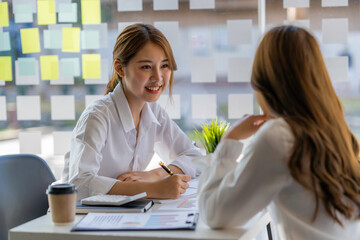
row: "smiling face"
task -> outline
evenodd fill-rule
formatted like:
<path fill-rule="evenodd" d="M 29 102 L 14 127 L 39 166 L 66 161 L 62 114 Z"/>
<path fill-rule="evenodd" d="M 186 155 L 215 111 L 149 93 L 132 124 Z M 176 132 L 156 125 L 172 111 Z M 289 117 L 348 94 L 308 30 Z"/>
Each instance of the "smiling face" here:
<path fill-rule="evenodd" d="M 122 78 L 123 88 L 130 106 L 137 106 L 142 107 L 147 102 L 153 102 L 158 100 L 160 96 L 168 86 L 172 71 L 169 66 L 169 62 L 163 49 L 159 46 L 151 42 L 147 42 L 129 62 L 126 66 L 122 66 L 119 60 L 115 61 L 115 69 Z"/>

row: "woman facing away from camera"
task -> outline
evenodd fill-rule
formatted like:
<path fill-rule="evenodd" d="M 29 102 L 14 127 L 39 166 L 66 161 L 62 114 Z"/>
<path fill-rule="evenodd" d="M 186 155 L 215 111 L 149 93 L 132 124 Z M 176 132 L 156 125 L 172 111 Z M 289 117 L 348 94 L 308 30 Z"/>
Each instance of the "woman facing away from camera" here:
<path fill-rule="evenodd" d="M 292 26 L 280 26 L 272 29 L 265 35 L 257 50 L 253 66 L 251 82 L 257 100 L 265 115 L 246 115 L 224 135 L 212 158 L 211 166 L 202 173 L 199 184 L 199 204 L 200 216 L 213 228 L 224 228 L 243 224 L 267 206 L 280 239 L 293 240 L 360 239 L 360 172 L 358 143 L 345 122 L 343 109 L 333 88 L 318 45 L 314 37 L 303 29 Z M 240 140 L 247 138 L 254 134 L 251 144 L 245 149 L 241 162 L 235 162 L 243 150 Z"/>
<path fill-rule="evenodd" d="M 188 181 L 196 175 L 196 170 L 192 162 L 192 158 L 201 155 L 200 151 L 195 147 L 185 134 L 169 117 L 163 108 L 156 102 L 169 85 L 169 95 L 171 96 L 173 81 L 173 74 L 177 67 L 168 41 L 160 31 L 151 25 L 143 24 L 134 24 L 124 29 L 117 38 L 113 52 L 113 61 L 114 73 L 107 86 L 106 95 L 89 106 L 85 109 L 72 132 L 71 149 L 65 156 L 65 164 L 61 182 L 74 183 L 78 190 L 78 199 L 98 194 L 134 195 L 145 191 L 148 198 L 178 198 L 188 187 Z M 175 175 L 171 176 L 161 168 L 145 171 L 155 152 L 165 161 L 172 161 L 169 167 Z"/>

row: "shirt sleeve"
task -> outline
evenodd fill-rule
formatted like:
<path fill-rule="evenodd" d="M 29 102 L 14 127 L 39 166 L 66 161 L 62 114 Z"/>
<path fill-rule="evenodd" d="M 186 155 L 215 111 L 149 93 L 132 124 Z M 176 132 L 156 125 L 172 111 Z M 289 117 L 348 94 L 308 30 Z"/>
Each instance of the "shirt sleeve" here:
<path fill-rule="evenodd" d="M 178 167 L 187 175 L 191 176 L 193 178 L 197 175 L 198 171 L 193 162 L 193 158 L 201 156 L 200 149 L 194 146 L 190 140 L 182 130 L 178 126 L 167 114 L 161 107 L 160 109 L 161 126 L 157 138 L 157 142 L 155 145 L 155 152 L 159 155 L 161 159 Z"/>
<path fill-rule="evenodd" d="M 213 228 L 219 228 L 236 226 L 245 224 L 249 220 L 268 205 L 282 188 L 288 183 L 291 177 L 284 160 L 286 156 L 288 147 L 283 145 L 277 137 L 273 138 L 269 131 L 263 132 L 255 135 L 252 143 L 245 149 L 243 157 L 240 162 L 236 162 L 242 150 L 242 143 L 234 140 L 225 140 L 221 141 L 212 157 L 211 167 L 207 168 L 202 174 L 199 181 L 199 207 L 200 215 L 207 224 Z"/>
<path fill-rule="evenodd" d="M 102 156 L 101 151 L 105 143 L 108 130 L 108 125 L 106 119 L 96 115 L 85 115 L 80 118 L 73 132 L 71 143 L 71 146 L 69 158 L 69 182 L 74 184 L 77 188 L 78 192 L 78 199 L 98 194 L 106 194 L 118 180 L 111 178 L 97 175 L 100 168 L 100 164 L 103 159 Z"/>

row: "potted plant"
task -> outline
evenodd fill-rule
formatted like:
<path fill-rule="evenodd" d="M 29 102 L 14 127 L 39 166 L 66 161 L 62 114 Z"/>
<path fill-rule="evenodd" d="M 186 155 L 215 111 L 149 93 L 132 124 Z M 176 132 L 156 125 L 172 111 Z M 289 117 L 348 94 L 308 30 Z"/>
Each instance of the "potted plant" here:
<path fill-rule="evenodd" d="M 201 131 L 200 131 L 196 129 L 194 130 L 195 138 L 200 141 L 203 146 L 205 149 L 207 154 L 213 153 L 215 150 L 222 136 L 228 129 L 230 125 L 227 121 L 222 121 L 218 122 L 217 118 L 213 119 L 210 123 L 206 122 L 201 125 Z"/>

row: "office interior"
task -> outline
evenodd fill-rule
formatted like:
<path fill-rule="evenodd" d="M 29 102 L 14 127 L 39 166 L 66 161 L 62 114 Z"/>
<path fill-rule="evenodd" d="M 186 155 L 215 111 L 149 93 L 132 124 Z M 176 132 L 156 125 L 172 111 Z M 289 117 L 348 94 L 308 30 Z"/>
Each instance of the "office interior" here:
<path fill-rule="evenodd" d="M 193 131 L 203 123 L 215 119 L 227 121 L 231 124 L 247 113 L 260 113 L 260 109 L 254 97 L 250 84 L 251 67 L 256 48 L 263 34 L 271 27 L 282 24 L 292 24 L 306 28 L 314 34 L 319 43 L 335 89 L 341 100 L 345 111 L 346 121 L 359 141 L 360 137 L 360 0 L 314 0 L 302 1 L 280 0 L 205 0 L 201 1 L 181 0 L 100 0 L 100 21 L 84 23 L 82 18 L 81 5 L 84 1 L 66 0 L 55 0 L 56 17 L 55 23 L 48 19 L 39 25 L 37 13 L 37 0 L 0 0 L 0 4 L 7 3 L 8 25 L 0 25 L 0 67 L 1 71 L 0 76 L 0 155 L 27 153 L 38 155 L 48 163 L 56 179 L 60 178 L 63 165 L 63 156 L 69 148 L 71 132 L 83 110 L 92 101 L 104 95 L 106 85 L 112 74 L 112 50 L 117 36 L 126 25 L 139 22 L 152 24 L 158 27 L 168 38 L 173 50 L 178 66 L 174 79 L 173 100 L 165 93 L 159 101 L 173 119 L 190 138 L 194 137 Z M 81 49 L 70 51 L 63 51 L 60 32 L 63 27 L 81 28 L 78 40 Z M 39 50 L 24 53 L 24 41 L 21 37 L 21 29 L 37 28 L 39 35 Z M 40 56 L 56 56 L 58 75 L 49 70 L 49 77 L 42 77 Z M 95 54 L 98 58 L 98 72 L 94 75 L 84 73 L 83 62 L 85 54 Z M 21 61 L 30 59 L 33 67 L 21 69 Z M 30 12 L 18 6 L 25 5 L 30 7 Z M 64 5 L 76 7 L 64 11 Z M 6 62 L 4 57 L 11 57 L 10 65 Z M 10 77 L 4 71 L 11 72 Z M 64 19 L 60 20 L 61 13 Z"/>

